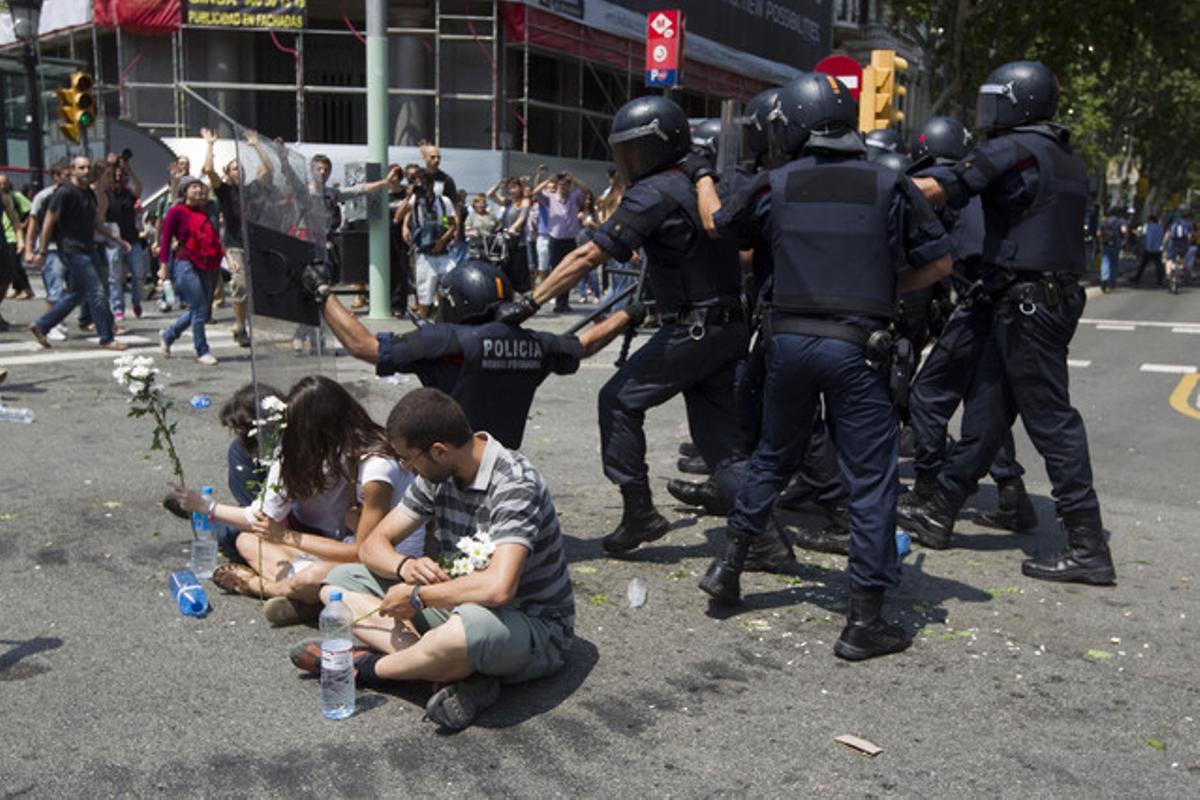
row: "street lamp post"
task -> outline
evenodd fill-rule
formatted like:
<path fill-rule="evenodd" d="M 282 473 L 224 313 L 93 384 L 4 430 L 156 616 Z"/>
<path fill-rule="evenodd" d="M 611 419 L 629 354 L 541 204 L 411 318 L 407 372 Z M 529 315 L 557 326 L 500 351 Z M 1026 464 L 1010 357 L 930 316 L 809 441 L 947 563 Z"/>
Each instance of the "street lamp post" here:
<path fill-rule="evenodd" d="M 14 33 L 23 43 L 23 63 L 25 71 L 26 95 L 26 120 L 29 133 L 28 151 L 31 170 L 31 183 L 36 191 L 42 189 L 45 161 L 42 123 L 43 119 L 40 90 L 37 72 L 38 60 L 37 42 L 38 22 L 43 0 L 9 0 L 8 4 L 13 18 Z"/>

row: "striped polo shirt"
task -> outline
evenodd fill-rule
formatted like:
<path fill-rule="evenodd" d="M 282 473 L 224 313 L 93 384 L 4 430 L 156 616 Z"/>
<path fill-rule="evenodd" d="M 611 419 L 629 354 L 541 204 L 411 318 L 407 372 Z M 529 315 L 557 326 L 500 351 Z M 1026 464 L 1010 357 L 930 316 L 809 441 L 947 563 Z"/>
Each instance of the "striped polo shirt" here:
<path fill-rule="evenodd" d="M 459 538 L 473 536 L 480 531 L 489 532 L 495 545 L 517 543 L 529 549 L 511 607 L 548 624 L 555 644 L 564 651 L 571 643 L 575 619 L 574 597 L 555 508 L 540 473 L 519 453 L 507 449 L 486 433 L 475 434 L 488 440 L 474 481 L 462 488 L 453 478 L 437 484 L 418 476 L 409 487 L 401 504 L 408 516 L 424 520 L 435 519 L 443 553 L 454 554 Z"/>

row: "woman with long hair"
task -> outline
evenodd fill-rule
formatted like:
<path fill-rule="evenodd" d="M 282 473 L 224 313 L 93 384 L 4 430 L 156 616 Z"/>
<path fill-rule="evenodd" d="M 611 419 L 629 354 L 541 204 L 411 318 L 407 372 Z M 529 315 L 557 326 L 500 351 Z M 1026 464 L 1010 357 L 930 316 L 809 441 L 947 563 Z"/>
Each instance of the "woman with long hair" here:
<path fill-rule="evenodd" d="M 336 564 L 358 561 L 358 548 L 381 519 L 399 502 L 413 477 L 401 469 L 383 428 L 374 422 L 363 407 L 339 383 L 322 376 L 309 376 L 299 381 L 288 393 L 277 459 L 271 465 L 257 501 L 246 507 L 211 503 L 195 491 L 175 486 L 175 496 L 186 511 L 208 512 L 214 521 L 242 529 L 234 545 L 246 564 L 223 564 L 214 571 L 213 582 L 230 592 L 268 598 L 264 610 L 271 624 L 284 625 L 313 618 L 320 612 L 319 591 L 323 579 Z M 410 557 L 424 555 L 424 533 L 403 541 L 397 550 Z"/>

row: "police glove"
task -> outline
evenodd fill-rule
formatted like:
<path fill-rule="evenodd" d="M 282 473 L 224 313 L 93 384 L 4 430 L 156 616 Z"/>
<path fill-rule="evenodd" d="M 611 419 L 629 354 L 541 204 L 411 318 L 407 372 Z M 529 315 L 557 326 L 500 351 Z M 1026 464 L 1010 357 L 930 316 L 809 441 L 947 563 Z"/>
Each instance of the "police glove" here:
<path fill-rule="evenodd" d="M 312 262 L 305 266 L 300 275 L 301 286 L 306 294 L 320 305 L 324 304 L 331 291 L 331 278 L 328 266 L 324 261 Z"/>
<path fill-rule="evenodd" d="M 533 299 L 532 292 L 517 296 L 513 301 L 504 302 L 498 305 L 494 315 L 495 320 L 512 324 L 520 324 L 535 314 L 541 306 Z"/>
<path fill-rule="evenodd" d="M 705 155 L 695 152 L 691 152 L 679 161 L 679 167 L 693 183 L 704 177 L 710 177 L 715 181 L 719 180 L 711 160 Z"/>
<path fill-rule="evenodd" d="M 621 309 L 629 316 L 631 327 L 637 328 L 645 321 L 647 314 L 646 306 L 641 301 L 632 301 Z"/>

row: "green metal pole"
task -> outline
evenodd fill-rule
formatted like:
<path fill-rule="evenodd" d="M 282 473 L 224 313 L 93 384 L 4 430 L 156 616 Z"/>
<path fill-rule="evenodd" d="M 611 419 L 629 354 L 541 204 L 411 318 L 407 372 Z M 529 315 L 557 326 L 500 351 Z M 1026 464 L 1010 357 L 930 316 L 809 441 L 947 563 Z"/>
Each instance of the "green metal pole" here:
<path fill-rule="evenodd" d="M 385 175 L 388 163 L 388 74 L 387 5 L 385 0 L 366 0 L 366 26 L 368 163 L 378 165 L 379 175 Z M 390 317 L 390 261 L 388 207 L 385 194 L 379 202 L 369 202 L 368 209 L 374 209 L 369 220 L 369 311 L 371 319 L 385 319 Z"/>

